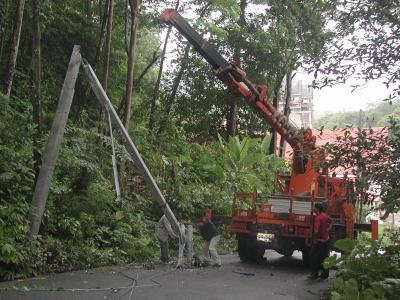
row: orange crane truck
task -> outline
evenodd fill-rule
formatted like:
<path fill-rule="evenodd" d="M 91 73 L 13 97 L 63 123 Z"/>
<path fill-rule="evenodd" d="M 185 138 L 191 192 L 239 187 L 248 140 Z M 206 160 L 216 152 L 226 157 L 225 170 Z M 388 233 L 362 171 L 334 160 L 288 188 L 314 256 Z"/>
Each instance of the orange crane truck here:
<path fill-rule="evenodd" d="M 181 15 L 174 10 L 165 10 L 160 17 L 161 22 L 174 26 L 192 45 L 197 52 L 211 65 L 214 73 L 227 87 L 232 93 L 240 94 L 249 106 L 269 124 L 293 149 L 293 156 L 290 176 L 277 176 L 277 185 L 279 193 L 262 199 L 256 190 L 248 193 L 238 192 L 234 194 L 230 227 L 230 231 L 235 234 L 238 241 L 238 250 L 241 261 L 261 262 L 264 258 L 265 249 L 272 249 L 285 256 L 291 256 L 294 250 L 302 251 L 304 262 L 308 261 L 310 249 L 313 242 L 313 208 L 316 201 L 321 202 L 334 221 L 334 225 L 331 232 L 332 241 L 345 237 L 353 238 L 356 230 L 354 205 L 355 199 L 353 183 L 349 180 L 330 176 L 319 167 L 324 158 L 315 143 L 316 139 L 311 129 L 299 129 L 289 121 L 287 117 L 277 110 L 267 96 L 267 86 L 254 84 L 240 68 L 224 59 L 214 48 L 195 31 Z M 368 226 L 360 225 L 360 229 L 368 230 Z"/>

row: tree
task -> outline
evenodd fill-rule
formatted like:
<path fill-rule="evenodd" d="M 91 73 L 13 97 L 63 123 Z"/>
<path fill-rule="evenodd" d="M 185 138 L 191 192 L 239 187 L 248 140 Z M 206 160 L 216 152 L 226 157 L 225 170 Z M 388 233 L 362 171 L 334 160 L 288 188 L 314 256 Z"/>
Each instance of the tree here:
<path fill-rule="evenodd" d="M 400 46 L 400 21 L 398 17 L 399 11 L 399 1 L 364 0 L 356 1 L 338 0 L 336 13 L 330 21 L 334 28 L 336 35 L 329 47 L 325 48 L 314 74 L 317 80 L 315 83 L 317 87 L 329 86 L 339 82 L 345 82 L 352 75 L 364 81 L 376 79 L 383 80 L 385 85 L 389 89 L 387 99 L 394 101 L 399 98 L 400 90 L 398 83 L 400 79 L 400 54 L 398 50 Z"/>
<path fill-rule="evenodd" d="M 111 49 L 112 24 L 113 22 L 113 0 L 107 0 L 106 3 L 107 3 L 106 7 L 107 7 L 106 34 L 106 44 L 104 53 L 103 58 L 104 56 L 103 72 L 102 85 L 104 90 L 107 92 L 109 73 L 109 65 Z M 101 132 L 103 128 L 104 124 L 105 112 L 103 108 L 101 106 L 100 110 L 99 127 L 99 131 Z"/>
<path fill-rule="evenodd" d="M 398 183 L 398 179 L 400 175 L 399 142 L 400 132 L 398 123 L 398 119 L 390 118 L 390 127 L 375 129 L 357 129 L 346 128 L 341 130 L 337 129 L 338 134 L 336 143 L 324 145 L 322 149 L 327 160 L 321 164 L 321 168 L 329 168 L 332 170 L 340 169 L 347 174 L 346 176 L 355 175 L 356 192 L 360 213 L 362 204 L 370 204 L 373 199 L 380 196 L 384 203 L 381 208 L 387 210 L 387 213 L 399 211 L 400 207 L 400 188 Z"/>
<path fill-rule="evenodd" d="M 126 82 L 126 86 L 124 106 L 123 123 L 124 127 L 128 130 L 131 116 L 131 108 L 134 78 L 134 69 L 136 54 L 136 42 L 137 32 L 139 13 L 139 7 L 140 3 L 139 0 L 129 0 L 130 5 L 129 9 L 131 18 L 130 35 L 130 41 L 128 57 L 128 65 Z M 121 187 L 123 187 L 123 181 L 125 169 L 125 163 L 122 161 L 120 165 L 120 170 L 119 174 L 120 182 Z M 125 8 L 128 9 L 128 7 Z"/>
<path fill-rule="evenodd" d="M 138 22 L 139 12 L 139 0 L 129 0 L 130 5 L 129 9 L 131 18 L 130 35 L 130 40 L 128 58 L 128 66 L 126 83 L 125 102 L 125 108 L 123 118 L 123 123 L 126 129 L 130 128 L 129 127 L 129 123 L 131 115 L 131 106 L 133 87 L 133 74 L 135 62 L 136 52 L 136 42 Z"/>
<path fill-rule="evenodd" d="M 239 1 L 229 1 L 219 2 L 213 6 L 214 11 L 220 12 L 211 19 L 203 20 L 203 24 L 212 34 L 208 42 L 213 46 L 229 61 L 235 53 L 235 48 L 240 49 L 240 66 L 254 83 L 268 85 L 268 97 L 276 102 L 278 97 L 282 81 L 288 71 L 294 72 L 305 62 L 312 64 L 318 56 L 322 54 L 322 49 L 331 36 L 324 26 L 326 16 L 331 13 L 332 7 L 329 1 L 318 1 L 318 6 L 312 1 L 304 2 L 269 1 L 257 1 L 257 9 L 252 8 L 244 11 L 245 24 L 240 27 L 238 21 L 240 14 Z M 176 111 L 177 122 L 182 122 L 189 131 L 189 121 L 192 128 L 212 127 L 213 132 L 206 138 L 212 138 L 218 132 L 227 130 L 227 111 L 230 107 L 231 96 L 227 97 L 223 88 L 212 75 L 204 74 L 194 74 L 194 72 L 209 72 L 209 66 L 203 64 L 196 54 L 189 56 L 191 69 L 186 74 L 183 79 L 184 83 L 177 94 Z M 256 117 L 253 111 L 243 103 L 239 101 L 237 123 L 242 134 L 255 134 L 268 128 L 264 121 Z M 190 107 L 184 107 L 187 103 L 191 103 Z"/>
<path fill-rule="evenodd" d="M 40 17 L 40 0 L 32 0 L 32 25 L 33 29 L 32 40 L 32 80 L 33 86 L 32 90 L 33 112 L 33 121 L 36 127 L 36 135 L 34 138 L 34 155 L 36 178 L 39 172 L 39 167 L 41 163 L 41 155 L 39 150 L 40 146 L 40 141 L 43 135 L 42 112 L 41 89 L 41 75 L 42 69 L 41 60 L 42 62 L 41 53 L 41 44 Z"/>
<path fill-rule="evenodd" d="M 382 209 L 386 209 L 386 217 L 389 213 L 400 211 L 400 137 L 400 118 L 394 116 L 389 118 L 389 126 L 388 149 L 385 167 L 381 168 L 374 179 L 377 185 L 380 186 L 380 196 L 384 203 Z"/>
<path fill-rule="evenodd" d="M 16 64 L 18 53 L 20 39 L 24 10 L 25 0 L 18 0 L 16 8 L 12 37 L 12 39 L 10 47 L 8 63 L 6 69 L 4 73 L 3 92 L 6 96 L 9 96 L 11 91 L 12 83 L 15 71 Z"/>
<path fill-rule="evenodd" d="M 228 103 L 229 111 L 227 118 L 227 136 L 235 136 L 237 129 L 237 124 L 238 102 L 241 100 L 239 95 L 231 95 L 231 99 Z M 238 32 L 233 32 L 234 35 L 237 42 L 234 45 L 233 56 L 233 60 L 239 67 L 242 60 L 241 53 L 242 52 L 240 40 L 244 38 L 240 31 Z M 242 28 L 246 26 L 246 9 L 248 4 L 247 0 L 240 0 L 239 7 L 239 18 L 237 22 L 238 28 Z"/>
<path fill-rule="evenodd" d="M 3 51 L 7 34 L 7 24 L 10 7 L 10 2 L 12 1 L 6 1 L 2 6 L 0 9 L 0 19 L 1 17 L 0 26 L 0 62 L 2 61 L 3 55 Z"/>
<path fill-rule="evenodd" d="M 283 114 L 289 119 L 290 112 L 290 108 L 292 93 L 291 94 L 292 86 L 292 73 L 289 71 L 286 75 L 286 80 L 285 99 L 285 104 Z M 279 156 L 280 157 L 284 158 L 285 154 L 286 144 L 285 140 L 282 138 L 280 139 Z"/>
<path fill-rule="evenodd" d="M 156 83 L 154 88 L 152 97 L 151 102 L 151 106 L 149 120 L 149 129 L 152 130 L 154 125 L 155 114 L 156 108 L 156 102 L 158 97 L 163 69 L 165 59 L 166 51 L 169 40 L 170 35 L 172 30 L 172 26 L 169 26 L 164 40 L 164 44 L 161 55 L 160 59 L 160 63 L 159 70 Z M 180 2 L 181 1 L 177 0 L 175 6 L 175 10 L 178 10 Z"/>
<path fill-rule="evenodd" d="M 392 115 L 400 114 L 400 102 L 398 102 L 391 104 L 387 102 L 383 102 L 375 106 L 370 107 L 366 110 L 361 112 L 353 111 L 355 112 L 340 112 L 326 115 L 317 119 L 315 123 L 315 127 L 318 128 L 324 127 L 325 128 L 344 128 L 350 125 L 357 126 L 361 128 L 370 127 L 380 127 L 389 126 L 389 116 Z"/>

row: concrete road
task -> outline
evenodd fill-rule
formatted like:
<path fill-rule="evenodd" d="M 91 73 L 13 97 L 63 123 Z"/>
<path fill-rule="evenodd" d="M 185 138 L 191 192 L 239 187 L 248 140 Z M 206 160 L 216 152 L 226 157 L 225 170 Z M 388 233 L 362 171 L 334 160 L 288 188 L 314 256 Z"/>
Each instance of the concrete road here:
<path fill-rule="evenodd" d="M 23 300 L 27 299 L 44 300 L 54 299 L 58 300 L 105 299 L 115 300 L 152 299 L 188 300 L 213 299 L 238 299 L 242 300 L 261 299 L 285 300 L 292 299 L 320 299 L 328 285 L 328 281 L 311 281 L 307 279 L 308 270 L 302 266 L 300 253 L 295 252 L 293 257 L 289 258 L 281 256 L 273 251 L 267 250 L 266 255 L 268 261 L 262 265 L 254 265 L 241 263 L 236 253 L 222 256 L 222 268 L 211 267 L 177 270 L 172 266 L 156 265 L 152 268 L 140 265 L 117 266 L 45 276 L 40 276 L 28 279 L 0 283 L 0 300 Z"/>

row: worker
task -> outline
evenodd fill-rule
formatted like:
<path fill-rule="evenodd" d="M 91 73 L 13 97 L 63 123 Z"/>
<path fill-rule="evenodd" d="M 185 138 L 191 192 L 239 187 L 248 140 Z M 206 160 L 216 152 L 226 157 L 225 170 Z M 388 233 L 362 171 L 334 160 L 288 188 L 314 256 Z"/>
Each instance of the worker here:
<path fill-rule="evenodd" d="M 172 229 L 171 225 L 166 216 L 164 214 L 160 219 L 156 225 L 155 233 L 160 243 L 161 253 L 161 261 L 166 264 L 171 264 L 168 251 L 168 242 L 170 237 L 174 239 L 177 239 L 178 237 Z"/>
<path fill-rule="evenodd" d="M 324 211 L 322 203 L 316 202 L 314 208 L 316 215 L 314 221 L 314 243 L 312 247 L 310 255 L 311 263 L 310 262 L 311 270 L 311 274 L 308 279 L 315 279 L 319 278 L 323 279 L 327 279 L 329 275 L 329 269 L 325 269 L 323 266 L 323 262 L 325 258 L 329 256 L 330 244 L 330 239 L 329 232 L 333 224 L 332 220 Z M 322 270 L 322 272 L 319 276 L 319 270 Z"/>
<path fill-rule="evenodd" d="M 203 258 L 205 262 L 213 266 L 217 267 L 221 267 L 221 261 L 216 249 L 220 239 L 220 236 L 216 227 L 212 221 L 207 218 L 208 217 L 203 216 L 199 222 L 196 225 L 199 230 L 204 242 L 203 247 Z"/>

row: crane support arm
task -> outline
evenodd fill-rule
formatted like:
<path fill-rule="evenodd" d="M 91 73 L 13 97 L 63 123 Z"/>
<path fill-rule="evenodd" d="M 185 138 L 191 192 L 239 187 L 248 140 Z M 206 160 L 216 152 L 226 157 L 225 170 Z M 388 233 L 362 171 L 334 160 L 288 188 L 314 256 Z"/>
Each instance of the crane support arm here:
<path fill-rule="evenodd" d="M 299 129 L 289 121 L 287 117 L 276 109 L 272 103 L 267 98 L 267 87 L 262 85 L 255 84 L 248 79 L 244 71 L 239 68 L 233 63 L 227 61 L 211 46 L 201 36 L 179 13 L 172 9 L 168 9 L 163 12 L 160 17 L 160 21 L 174 26 L 192 45 L 197 52 L 204 57 L 207 62 L 211 65 L 215 74 L 233 93 L 240 94 L 253 109 L 258 114 L 291 145 L 294 150 L 301 150 L 305 148 L 311 149 L 315 149 L 315 140 L 310 129 L 304 130 Z"/>

